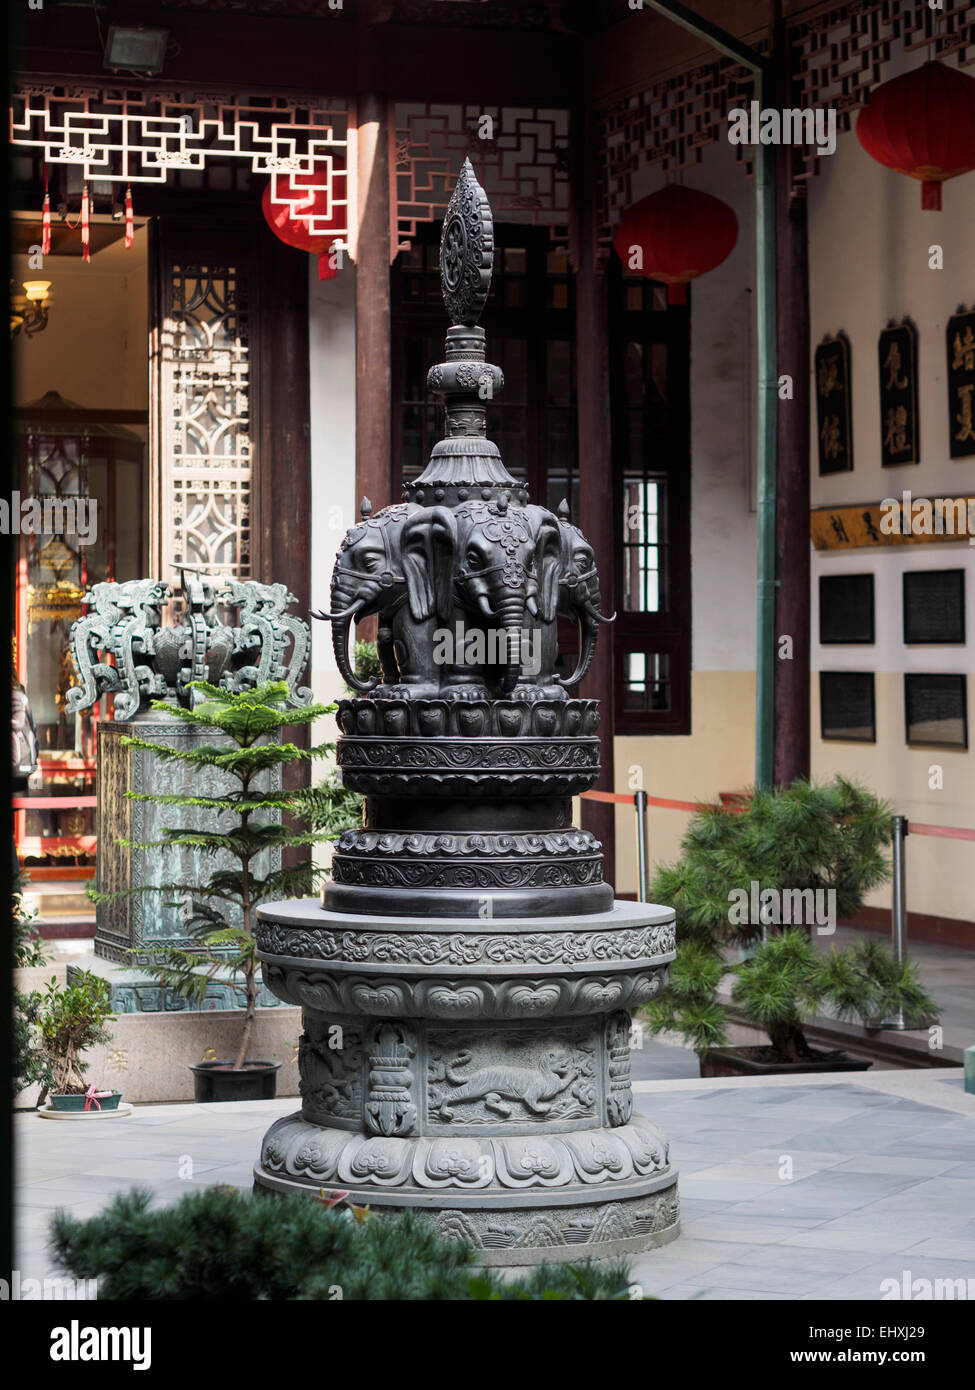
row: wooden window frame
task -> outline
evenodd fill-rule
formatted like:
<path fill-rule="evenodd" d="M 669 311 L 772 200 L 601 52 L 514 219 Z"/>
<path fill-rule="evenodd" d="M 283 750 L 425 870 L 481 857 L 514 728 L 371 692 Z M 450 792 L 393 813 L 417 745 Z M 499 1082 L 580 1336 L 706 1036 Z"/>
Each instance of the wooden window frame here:
<path fill-rule="evenodd" d="M 609 325 L 615 550 L 614 605 L 617 615 L 614 638 L 615 733 L 635 735 L 689 735 L 691 731 L 691 663 L 690 460 L 690 290 L 687 304 L 658 309 L 646 307 L 660 286 L 626 275 L 615 259 L 609 264 Z M 628 406 L 623 393 L 625 345 L 637 341 L 646 348 L 660 342 L 667 345 L 668 400 L 662 418 L 652 419 L 651 407 L 645 407 L 643 439 L 648 478 L 657 478 L 665 484 L 665 574 L 666 609 L 658 613 L 625 612 L 623 607 L 624 495 Z M 624 708 L 626 660 L 632 652 L 659 653 L 669 657 L 670 707 L 665 711 L 636 711 Z M 644 309 L 625 308 L 625 288 L 643 284 Z M 651 438 L 660 461 L 646 457 Z"/>

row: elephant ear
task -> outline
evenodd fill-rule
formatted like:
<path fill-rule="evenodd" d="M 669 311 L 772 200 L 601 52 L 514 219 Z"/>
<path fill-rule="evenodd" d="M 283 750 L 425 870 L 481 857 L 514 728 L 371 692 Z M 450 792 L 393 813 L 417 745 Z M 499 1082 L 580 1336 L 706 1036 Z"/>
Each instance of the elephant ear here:
<path fill-rule="evenodd" d="M 542 523 L 536 542 L 535 564 L 538 581 L 538 594 L 539 616 L 547 623 L 554 621 L 557 611 L 561 562 L 561 544 L 558 529 L 550 523 Z"/>
<path fill-rule="evenodd" d="M 452 609 L 453 587 L 453 562 L 456 540 L 456 524 L 452 513 L 446 508 L 437 507 L 422 510 L 410 517 L 403 527 L 402 557 L 411 614 L 415 621 L 424 621 L 435 613 L 443 620 L 449 618 Z"/>

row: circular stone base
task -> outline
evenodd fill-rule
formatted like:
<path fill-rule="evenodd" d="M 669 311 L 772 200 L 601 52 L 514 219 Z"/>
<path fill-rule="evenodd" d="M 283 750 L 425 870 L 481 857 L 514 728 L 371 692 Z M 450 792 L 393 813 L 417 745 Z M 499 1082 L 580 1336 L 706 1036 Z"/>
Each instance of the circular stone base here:
<path fill-rule="evenodd" d="M 351 1202 L 387 1211 L 422 1210 L 442 1236 L 473 1244 L 479 1264 L 511 1265 L 635 1253 L 673 1241 L 680 1229 L 676 1172 L 669 1162 L 664 1137 L 639 1114 L 624 1126 L 545 1135 L 394 1139 L 309 1123 L 299 1113 L 276 1121 L 267 1135 L 254 1174 L 255 1192 L 346 1193 Z"/>
<path fill-rule="evenodd" d="M 606 1194 L 602 1200 L 552 1206 L 555 1196 L 550 1189 L 545 1194 L 546 1206 L 515 1209 L 440 1207 L 445 1194 L 422 1193 L 422 1203 L 402 1204 L 402 1194 L 367 1191 L 349 1191 L 349 1201 L 388 1213 L 408 1210 L 425 1212 L 437 1232 L 447 1239 L 463 1240 L 474 1246 L 474 1263 L 486 1266 L 525 1266 L 545 1262 L 563 1262 L 608 1258 L 640 1253 L 675 1241 L 680 1232 L 677 1174 L 672 1170 L 665 1176 L 667 1185 L 646 1191 L 642 1195 Z M 254 1191 L 274 1194 L 309 1191 L 309 1183 L 268 1174 L 257 1163 L 254 1169 Z M 314 1191 L 332 1191 L 328 1186 Z"/>

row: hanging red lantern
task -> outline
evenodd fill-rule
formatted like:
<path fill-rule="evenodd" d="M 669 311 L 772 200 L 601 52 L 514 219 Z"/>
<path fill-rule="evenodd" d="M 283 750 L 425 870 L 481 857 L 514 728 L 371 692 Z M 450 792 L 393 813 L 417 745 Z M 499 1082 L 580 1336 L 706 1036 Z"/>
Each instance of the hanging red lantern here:
<path fill-rule="evenodd" d="M 975 79 L 955 68 L 934 60 L 875 89 L 858 118 L 856 132 L 862 147 L 878 162 L 895 171 L 922 181 L 922 209 L 940 210 L 942 206 L 941 182 L 975 169 Z"/>
<path fill-rule="evenodd" d="M 335 277 L 339 271 L 328 254 L 336 239 L 345 235 L 347 216 L 347 179 L 345 166 L 334 156 L 330 168 L 324 164 L 316 164 L 310 174 L 278 175 L 265 188 L 262 198 L 262 211 L 267 222 L 276 236 L 285 244 L 318 256 L 319 280 L 327 280 Z M 316 232 L 309 230 L 313 218 Z M 272 202 L 272 190 L 279 201 Z"/>
<path fill-rule="evenodd" d="M 724 261 L 737 243 L 738 223 L 734 212 L 727 204 L 708 194 L 679 185 L 672 184 L 632 205 L 625 214 L 613 238 L 613 246 L 624 265 L 650 279 L 668 284 L 668 304 L 686 304 L 686 283 L 713 269 Z"/>

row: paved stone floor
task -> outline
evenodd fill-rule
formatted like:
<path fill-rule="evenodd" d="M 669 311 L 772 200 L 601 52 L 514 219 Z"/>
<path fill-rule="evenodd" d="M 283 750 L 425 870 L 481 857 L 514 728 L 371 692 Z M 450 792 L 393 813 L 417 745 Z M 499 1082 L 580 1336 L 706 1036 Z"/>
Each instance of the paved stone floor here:
<path fill-rule="evenodd" d="M 960 1071 L 880 1071 L 841 1077 L 710 1079 L 673 1074 L 673 1066 L 688 1062 L 657 1043 L 646 1044 L 637 1075 L 663 1071 L 672 1079 L 635 1081 L 637 1108 L 666 1130 L 681 1174 L 682 1234 L 677 1242 L 633 1261 L 633 1280 L 662 1299 L 881 1299 L 884 1278 L 966 1279 L 975 1293 L 975 1097 L 964 1094 Z M 295 1101 L 284 1100 L 223 1105 L 138 1106 L 131 1117 L 86 1123 L 46 1121 L 33 1114 L 17 1115 L 19 1268 L 23 1279 L 53 1274 L 45 1246 L 48 1220 L 57 1207 L 92 1215 L 116 1192 L 138 1185 L 151 1186 L 159 1203 L 174 1201 L 190 1187 L 229 1182 L 248 1189 L 261 1136 L 273 1118 L 293 1110 Z"/>

